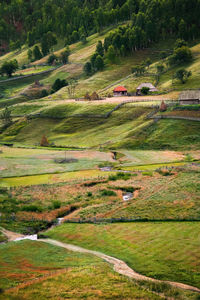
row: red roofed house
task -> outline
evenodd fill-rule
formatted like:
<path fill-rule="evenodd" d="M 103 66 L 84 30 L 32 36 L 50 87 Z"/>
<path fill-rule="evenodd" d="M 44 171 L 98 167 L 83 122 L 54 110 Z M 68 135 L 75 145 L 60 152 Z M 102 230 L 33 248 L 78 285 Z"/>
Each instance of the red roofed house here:
<path fill-rule="evenodd" d="M 117 87 L 113 90 L 114 97 L 115 96 L 127 96 L 127 89 L 123 86 L 119 86 Z"/>

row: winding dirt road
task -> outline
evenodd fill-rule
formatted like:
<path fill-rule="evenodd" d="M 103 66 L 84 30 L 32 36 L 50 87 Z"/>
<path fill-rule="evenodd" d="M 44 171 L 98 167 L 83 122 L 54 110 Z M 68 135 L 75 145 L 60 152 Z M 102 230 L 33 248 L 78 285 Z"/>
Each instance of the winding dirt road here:
<path fill-rule="evenodd" d="M 99 257 L 111 264 L 113 265 L 115 271 L 119 273 L 120 274 L 127 276 L 136 280 L 152 281 L 153 282 L 162 283 L 160 282 L 166 283 L 176 288 L 180 288 L 186 290 L 188 290 L 200 293 L 200 289 L 197 288 L 186 284 L 175 282 L 167 281 L 163 281 L 155 279 L 139 274 L 133 270 L 124 262 L 123 261 L 107 255 L 100 252 L 95 251 L 86 249 L 81 247 L 70 244 L 68 244 L 54 240 L 50 239 L 38 239 L 38 241 L 47 243 L 60 247 L 65 248 L 71 251 L 79 252 L 84 253 L 91 254 Z"/>
<path fill-rule="evenodd" d="M 176 288 L 180 288 L 182 289 L 200 293 L 200 289 L 196 287 L 181 283 L 178 282 L 166 281 L 159 280 L 142 275 L 136 272 L 132 269 L 123 261 L 113 257 L 97 251 L 90 250 L 74 245 L 65 243 L 50 239 L 37 239 L 37 241 L 46 243 L 61 247 L 71 251 L 89 254 L 94 255 L 104 260 L 113 265 L 114 270 L 118 273 L 126 276 L 133 279 L 138 280 L 150 281 L 158 283 L 165 283 L 170 285 Z M 30 239 L 28 238 L 32 236 L 27 236 L 6 230 L 4 228 L 0 228 L 3 234 L 4 234 L 8 237 L 8 241 L 16 241 L 22 239 Z"/>

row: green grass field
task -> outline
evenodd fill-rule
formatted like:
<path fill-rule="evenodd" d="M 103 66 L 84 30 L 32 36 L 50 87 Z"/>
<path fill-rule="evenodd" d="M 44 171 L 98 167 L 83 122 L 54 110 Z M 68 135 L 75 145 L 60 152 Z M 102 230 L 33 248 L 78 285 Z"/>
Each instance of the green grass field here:
<path fill-rule="evenodd" d="M 54 173 L 58 173 L 85 170 L 96 169 L 99 164 L 106 161 L 113 161 L 111 153 L 102 152 L 96 151 L 58 151 L 38 149 L 23 149 L 17 148 L 1 147 L 2 153 L 0 153 L 1 165 L 0 173 L 1 177 L 15 177 L 19 176 L 32 175 Z M 66 159 L 74 159 L 74 162 L 60 163 L 59 164 L 58 160 Z"/>
<path fill-rule="evenodd" d="M 148 276 L 165 280 L 177 281 L 187 283 L 199 287 L 200 278 L 199 259 L 199 222 L 190 222 L 192 223 L 182 222 L 167 222 L 163 223 L 124 223 L 102 225 L 82 224 L 65 224 L 49 231 L 47 235 L 52 238 L 66 242 L 71 243 L 85 247 L 89 249 L 101 251 L 112 256 L 122 259 L 131 267 L 137 271 Z"/>
<path fill-rule="evenodd" d="M 183 120 L 161 120 L 157 122 L 145 119 L 148 113 L 152 112 L 152 108 L 135 106 L 127 107 L 122 107 L 116 111 L 108 119 L 96 117 L 109 111 L 114 105 L 94 105 L 88 106 L 84 104 L 77 103 L 73 104 L 71 103 L 63 105 L 58 105 L 42 109 L 41 113 L 43 117 L 26 121 L 27 120 L 20 120 L 9 127 L 0 135 L 1 141 L 9 141 L 29 145 L 34 145 L 39 143 L 43 134 L 45 134 L 50 142 L 54 142 L 56 145 L 82 147 L 91 147 L 117 149 L 127 149 L 131 150 L 140 149 L 150 150 L 154 149 L 189 150 L 194 150 L 199 149 L 200 142 L 199 129 L 199 122 Z M 83 116 L 76 116 L 76 114 L 83 114 Z"/>
<path fill-rule="evenodd" d="M 68 250 L 40 242 L 27 241 L 13 242 L 6 245 L 0 245 L 0 273 L 5 275 L 0 280 L 1 287 L 5 292 L 0 295 L 0 299 L 36 299 L 44 299 L 48 298 L 53 299 L 62 299 L 66 298 L 75 299 L 109 299 L 114 298 L 119 300 L 122 296 L 126 299 L 162 299 L 158 296 L 145 290 L 126 278 L 115 273 L 108 264 L 99 259 L 94 256 L 67 251 Z M 111 285 L 114 289 L 109 289 Z"/>

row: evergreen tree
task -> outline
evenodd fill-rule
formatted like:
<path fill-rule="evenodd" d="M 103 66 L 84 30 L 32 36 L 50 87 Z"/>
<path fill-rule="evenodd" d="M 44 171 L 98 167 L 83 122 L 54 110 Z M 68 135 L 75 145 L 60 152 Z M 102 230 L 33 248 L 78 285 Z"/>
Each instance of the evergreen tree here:
<path fill-rule="evenodd" d="M 103 57 L 104 55 L 104 49 L 101 41 L 98 41 L 96 48 L 96 53 L 97 53 L 101 56 Z"/>
<path fill-rule="evenodd" d="M 113 45 L 112 45 L 110 46 L 109 46 L 106 56 L 107 58 L 111 63 L 115 63 L 116 59 L 116 53 Z"/>
<path fill-rule="evenodd" d="M 85 74 L 88 76 L 92 74 L 92 66 L 90 62 L 86 62 L 86 64 L 85 64 L 83 69 Z"/>
<path fill-rule="evenodd" d="M 98 72 L 99 71 L 104 69 L 104 61 L 102 57 L 103 56 L 98 55 L 95 60 L 95 68 Z"/>
<path fill-rule="evenodd" d="M 38 60 L 42 58 L 42 54 L 38 46 L 36 45 L 33 50 L 33 52 L 34 60 Z"/>

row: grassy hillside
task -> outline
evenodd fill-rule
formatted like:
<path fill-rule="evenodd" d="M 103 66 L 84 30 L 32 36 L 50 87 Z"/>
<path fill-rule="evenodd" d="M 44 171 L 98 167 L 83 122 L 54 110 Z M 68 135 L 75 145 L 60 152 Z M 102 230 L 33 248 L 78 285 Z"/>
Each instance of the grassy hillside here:
<path fill-rule="evenodd" d="M 16 122 L 5 130 L 0 136 L 1 141 L 13 141 L 17 143 L 22 143 L 28 145 L 39 145 L 42 135 L 45 134 L 49 140 L 57 145 L 73 146 L 80 147 L 95 147 L 137 149 L 186 149 L 197 149 L 200 143 L 199 132 L 199 126 L 198 122 L 182 120 L 162 120 L 158 122 L 144 119 L 152 110 L 151 108 L 128 105 L 122 107 L 113 113 L 109 118 L 97 117 L 97 115 L 103 115 L 115 106 L 113 105 L 83 105 L 77 104 L 56 105 L 51 108 L 42 110 L 40 118 L 29 120 L 24 119 Z M 78 116 L 79 113 L 83 116 Z"/>
<path fill-rule="evenodd" d="M 198 249 L 199 239 L 198 233 L 199 223 L 128 223 L 124 224 L 120 224 L 101 225 L 81 224 L 83 225 L 65 224 L 50 231 L 46 234 L 52 238 L 82 246 L 93 250 L 97 250 L 122 259 L 130 266 L 137 271 L 145 275 L 165 280 L 169 280 L 183 282 L 199 286 L 199 267 L 198 265 L 199 253 Z"/>
<path fill-rule="evenodd" d="M 109 299 L 123 296 L 127 299 L 135 298 L 142 299 L 162 299 L 149 291 L 145 291 L 133 282 L 115 273 L 108 264 L 97 258 L 89 255 L 71 252 L 64 249 L 42 243 L 29 241 L 22 241 L 24 242 L 12 243 L 5 245 L 0 245 L 1 261 L 0 273 L 5 275 L 0 280 L 2 290 L 6 290 L 0 295 L 0 299 L 33 299 L 37 296 L 38 300 L 47 298 L 56 299 L 59 293 L 59 299 L 63 299 L 71 296 L 73 291 L 73 299 L 80 299 L 86 298 L 95 299 Z M 113 290 L 109 288 L 112 284 Z M 91 279 L 93 284 L 91 289 Z"/>

